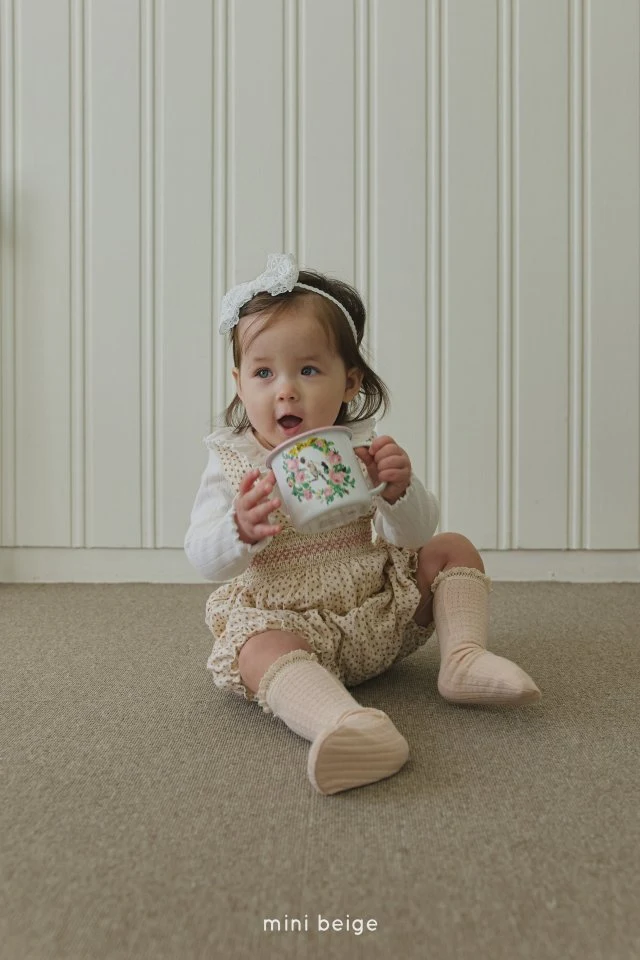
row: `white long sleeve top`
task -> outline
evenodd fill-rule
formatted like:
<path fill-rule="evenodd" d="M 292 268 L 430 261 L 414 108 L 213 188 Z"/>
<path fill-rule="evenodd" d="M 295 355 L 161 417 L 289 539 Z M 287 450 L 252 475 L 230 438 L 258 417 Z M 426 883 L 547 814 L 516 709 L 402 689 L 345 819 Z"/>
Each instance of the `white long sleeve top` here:
<path fill-rule="evenodd" d="M 225 475 L 214 441 L 222 440 L 246 454 L 252 466 L 266 469 L 265 459 L 271 451 L 260 444 L 250 430 L 241 436 L 234 435 L 231 427 L 221 427 L 202 440 L 209 451 L 208 459 L 192 509 L 184 546 L 188 560 L 204 579 L 219 583 L 226 582 L 242 574 L 247 568 L 253 555 L 263 550 L 274 537 L 268 536 L 256 544 L 246 544 L 240 539 L 235 517 L 235 504 L 238 499 Z M 439 504 L 434 494 L 427 490 L 412 471 L 411 482 L 404 495 L 392 505 L 378 495 L 373 498 L 375 509 L 373 527 L 377 536 L 399 547 L 417 550 L 433 536 L 439 521 Z M 354 446 L 370 442 L 376 434 L 374 417 L 348 425 L 352 432 Z"/>

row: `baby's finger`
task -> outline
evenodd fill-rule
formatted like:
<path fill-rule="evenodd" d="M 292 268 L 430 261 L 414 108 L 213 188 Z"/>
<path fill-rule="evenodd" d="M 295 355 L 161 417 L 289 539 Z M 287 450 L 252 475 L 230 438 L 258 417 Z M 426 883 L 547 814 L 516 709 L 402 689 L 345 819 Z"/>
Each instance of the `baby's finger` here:
<path fill-rule="evenodd" d="M 252 511 L 253 517 L 262 519 L 277 509 L 280 504 L 280 500 L 276 498 L 270 499 L 269 498 L 256 506 Z"/>
<path fill-rule="evenodd" d="M 251 527 L 257 537 L 258 527 L 266 522 L 270 513 L 277 509 L 277 504 L 274 505 L 274 500 L 267 500 L 251 508 L 246 514 L 246 524 Z"/>
<path fill-rule="evenodd" d="M 358 457 L 366 463 L 369 463 L 373 461 L 373 459 L 367 447 L 363 446 L 354 448 L 354 451 Z"/>
<path fill-rule="evenodd" d="M 256 536 L 262 539 L 267 536 L 275 535 L 280 532 L 282 528 L 280 524 L 270 525 L 264 524 L 260 524 L 256 529 Z"/>
<path fill-rule="evenodd" d="M 390 456 L 386 456 L 378 461 L 377 464 L 378 470 L 397 469 L 404 469 L 407 465 L 407 461 L 405 457 L 401 455 L 392 455 Z"/>
<path fill-rule="evenodd" d="M 252 508 L 262 501 L 270 494 L 276 481 L 268 476 L 257 481 L 254 486 L 245 496 L 248 508 Z"/>
<path fill-rule="evenodd" d="M 242 494 L 248 492 L 252 487 L 259 474 L 259 470 L 257 468 L 246 473 L 241 480 L 239 486 L 239 490 Z"/>

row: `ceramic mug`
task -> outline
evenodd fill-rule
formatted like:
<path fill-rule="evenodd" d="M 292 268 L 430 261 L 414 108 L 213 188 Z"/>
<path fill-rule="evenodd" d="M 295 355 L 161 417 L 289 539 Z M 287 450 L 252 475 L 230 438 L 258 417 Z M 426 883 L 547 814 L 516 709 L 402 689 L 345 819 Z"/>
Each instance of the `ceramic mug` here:
<path fill-rule="evenodd" d="M 280 444 L 266 457 L 266 466 L 274 472 L 284 511 L 290 516 L 293 525 L 298 532 L 308 534 L 332 529 L 353 521 L 370 511 L 372 498 L 382 492 L 387 485 L 386 481 L 372 488 L 364 477 L 354 446 L 368 446 L 362 443 L 352 444 L 352 430 L 343 426 L 330 426 L 304 432 Z"/>

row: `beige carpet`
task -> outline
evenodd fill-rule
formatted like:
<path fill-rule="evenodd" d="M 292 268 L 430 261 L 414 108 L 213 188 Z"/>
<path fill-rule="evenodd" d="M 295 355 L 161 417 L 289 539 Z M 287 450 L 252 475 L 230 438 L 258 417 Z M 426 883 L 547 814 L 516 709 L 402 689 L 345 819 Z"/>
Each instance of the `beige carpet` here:
<path fill-rule="evenodd" d="M 1 960 L 202 960 L 220 957 L 428 958 L 432 960 L 625 960 L 640 958 L 640 586 L 629 584 L 565 585 L 551 584 L 494 584 L 491 649 L 521 662 L 544 691 L 540 705 L 516 710 L 455 707 L 438 698 L 436 640 L 382 677 L 355 689 L 360 702 L 385 709 L 409 740 L 413 757 L 397 777 L 329 799 L 315 794 L 305 776 L 306 743 L 256 707 L 215 690 L 204 665 L 212 643 L 203 619 L 209 585 L 5 585 L 0 587 L 2 821 L 0 943 Z M 318 930 L 318 922 L 347 917 L 376 923 L 376 930 Z M 285 917 L 306 919 L 308 930 L 285 931 Z M 264 931 L 264 919 L 279 919 L 282 930 Z"/>

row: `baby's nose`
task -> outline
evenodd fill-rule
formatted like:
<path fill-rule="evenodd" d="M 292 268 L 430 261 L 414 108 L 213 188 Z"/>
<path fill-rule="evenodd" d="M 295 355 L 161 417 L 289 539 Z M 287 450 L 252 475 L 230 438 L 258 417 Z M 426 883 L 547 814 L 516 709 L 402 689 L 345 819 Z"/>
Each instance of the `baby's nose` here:
<path fill-rule="evenodd" d="M 279 391 L 279 397 L 282 399 L 294 399 L 297 397 L 297 393 L 296 389 L 293 384 L 289 383 L 282 386 Z"/>

